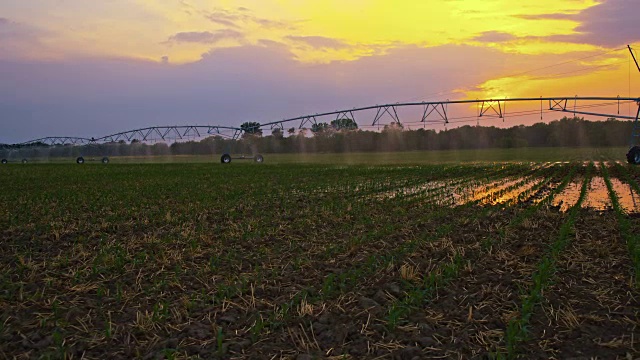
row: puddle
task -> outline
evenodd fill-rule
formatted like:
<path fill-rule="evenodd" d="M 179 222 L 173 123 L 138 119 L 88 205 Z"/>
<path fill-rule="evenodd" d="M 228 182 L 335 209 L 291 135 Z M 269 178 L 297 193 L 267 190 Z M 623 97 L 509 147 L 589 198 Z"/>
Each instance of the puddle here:
<path fill-rule="evenodd" d="M 491 196 L 486 199 L 481 203 L 486 204 L 492 204 L 490 205 L 504 204 L 510 202 L 525 201 L 529 198 L 535 194 L 529 193 L 528 195 L 524 195 L 522 199 L 517 199 L 522 195 L 520 194 L 525 194 L 530 191 L 533 187 L 543 180 L 539 178 L 527 182 L 524 184 L 495 197 Z"/>
<path fill-rule="evenodd" d="M 588 208 L 603 211 L 611 208 L 611 203 L 607 187 L 604 178 L 597 176 L 593 177 L 589 185 L 587 195 L 582 205 L 582 208 Z"/>
<path fill-rule="evenodd" d="M 481 179 L 465 177 L 434 181 L 420 182 L 413 180 L 394 183 L 388 179 L 385 183 L 387 188 L 380 192 L 372 194 L 365 194 L 366 198 L 383 199 L 389 199 L 419 197 L 418 200 L 438 205 L 455 207 L 474 202 L 484 205 L 493 205 L 522 203 L 537 204 L 548 197 L 561 183 L 560 179 L 551 179 L 548 183 L 533 191 L 534 187 L 544 181 L 543 170 L 557 163 L 543 163 L 532 167 L 534 173 L 527 176 L 512 176 L 499 179 Z M 611 210 L 612 206 L 606 184 L 603 177 L 595 176 L 590 181 L 587 194 L 581 207 L 601 211 Z M 634 191 L 632 187 L 616 178 L 612 178 L 611 182 L 614 190 L 618 196 L 622 210 L 628 214 L 640 214 L 640 194 Z M 556 207 L 562 212 L 566 212 L 578 202 L 584 177 L 578 176 L 570 182 L 562 192 L 554 196 L 552 205 Z M 374 186 L 368 183 L 362 189 L 376 190 Z M 603 166 L 615 166 L 615 161 L 603 163 Z"/>
<path fill-rule="evenodd" d="M 582 208 L 587 208 L 599 211 L 603 211 L 611 209 L 612 205 L 606 184 L 602 177 L 594 177 L 590 182 L 587 195 L 582 205 Z M 615 178 L 610 178 L 614 190 L 618 196 L 620 205 L 624 212 L 628 214 L 635 214 L 640 213 L 640 196 L 628 185 Z M 576 203 L 579 197 L 582 184 L 583 178 L 578 178 L 567 186 L 563 191 L 554 198 L 553 205 L 559 206 L 561 212 L 566 212 Z M 539 203 L 543 198 L 536 196 L 534 202 Z"/>
<path fill-rule="evenodd" d="M 624 212 L 628 214 L 635 214 L 640 213 L 640 198 L 637 193 L 633 191 L 632 187 L 628 184 L 626 184 L 615 178 L 611 178 L 610 180 L 613 188 L 618 197 L 620 205 Z"/>
<path fill-rule="evenodd" d="M 496 196 L 500 191 L 515 185 L 523 180 L 523 178 L 518 178 L 510 180 L 505 179 L 501 181 L 494 181 L 488 184 L 481 185 L 467 189 L 460 194 L 454 194 L 454 199 L 457 199 L 456 205 L 462 205 L 466 203 L 481 200 L 482 203 L 488 203 L 492 201 L 492 197 Z"/>
<path fill-rule="evenodd" d="M 501 181 L 492 181 L 488 183 L 482 183 L 479 181 L 473 181 L 473 182 L 462 184 L 460 186 L 453 188 L 448 192 L 447 197 L 449 199 L 452 201 L 452 206 L 456 206 L 463 205 L 469 202 L 474 201 L 474 199 L 478 194 L 485 193 L 490 189 L 496 187 Z"/>
<path fill-rule="evenodd" d="M 418 185 L 399 188 L 374 195 L 372 198 L 377 199 L 393 199 L 397 197 L 405 197 L 414 195 L 422 192 L 426 192 L 440 188 L 441 188 L 447 185 L 444 181 L 432 181 Z"/>
<path fill-rule="evenodd" d="M 583 178 L 580 177 L 568 184 L 566 188 L 559 194 L 555 196 L 553 202 L 553 206 L 560 207 L 560 212 L 565 212 L 575 205 L 579 198 L 582 186 Z"/>
<path fill-rule="evenodd" d="M 553 191 L 559 187 L 561 183 L 559 182 L 555 182 L 551 181 L 545 185 L 540 188 L 536 193 L 532 194 L 532 195 L 529 199 L 532 203 L 537 204 L 539 203 L 548 197 L 551 193 Z"/>

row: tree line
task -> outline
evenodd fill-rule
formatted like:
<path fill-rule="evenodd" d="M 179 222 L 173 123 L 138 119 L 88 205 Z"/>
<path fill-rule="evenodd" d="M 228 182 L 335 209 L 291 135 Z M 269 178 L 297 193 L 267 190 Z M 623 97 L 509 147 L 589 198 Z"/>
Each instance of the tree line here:
<path fill-rule="evenodd" d="M 389 123 L 380 131 L 366 131 L 357 128 L 357 124 L 349 119 L 336 120 L 330 124 L 322 123 L 314 124 L 309 130 L 283 129 L 272 131 L 272 135 L 263 137 L 261 133 L 253 134 L 245 133 L 245 138 L 241 141 L 248 141 L 262 152 L 269 153 L 354 152 L 439 150 L 535 147 L 606 147 L 627 145 L 633 126 L 633 121 L 622 121 L 611 118 L 604 121 L 591 121 L 576 117 L 564 118 L 547 123 L 542 122 L 527 126 L 521 125 L 508 128 L 500 128 L 493 126 L 463 126 L 447 130 L 419 129 L 408 130 L 398 123 Z"/>
<path fill-rule="evenodd" d="M 230 153 L 235 154 L 274 153 L 294 153 L 403 151 L 537 147 L 604 147 L 628 145 L 633 125 L 632 121 L 622 121 L 610 118 L 605 121 L 592 121 L 576 118 L 565 118 L 547 123 L 538 123 L 528 126 L 521 125 L 508 128 L 500 128 L 493 126 L 463 126 L 447 130 L 418 129 L 408 130 L 398 123 L 389 124 L 379 131 L 364 131 L 351 119 L 339 119 L 329 123 L 316 123 L 310 129 L 276 128 L 271 131 L 271 135 L 264 136 L 259 123 L 246 123 L 241 126 L 245 130 L 242 138 L 235 140 L 214 136 L 198 141 L 148 144 L 136 141 L 84 146 L 51 146 L 36 144 L 27 148 L 0 150 L 1 156 L 50 156 L 54 157 L 77 156 L 135 156 L 164 155 L 200 155 Z"/>

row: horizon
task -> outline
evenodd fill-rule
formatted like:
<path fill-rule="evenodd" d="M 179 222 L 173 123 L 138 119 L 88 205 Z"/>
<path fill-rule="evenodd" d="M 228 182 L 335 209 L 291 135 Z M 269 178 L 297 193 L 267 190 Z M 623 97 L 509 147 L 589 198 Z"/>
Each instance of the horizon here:
<path fill-rule="evenodd" d="M 276 134 L 271 131 L 266 134 L 260 132 L 259 137 L 271 142 L 270 138 L 280 139 L 294 137 L 303 137 L 309 139 L 314 137 L 329 138 L 340 135 L 347 136 L 351 131 L 383 134 L 388 131 L 415 132 L 427 131 L 439 136 L 443 133 L 469 129 L 479 129 L 483 131 L 501 130 L 506 131 L 522 130 L 529 131 L 539 125 L 551 125 L 562 126 L 562 123 L 575 125 L 574 121 L 581 122 L 589 126 L 606 121 L 611 121 L 632 124 L 634 120 L 627 119 L 611 118 L 596 120 L 585 119 L 584 117 L 565 115 L 561 118 L 548 121 L 538 121 L 527 125 L 521 124 L 515 124 L 500 126 L 496 124 L 487 124 L 486 120 L 481 120 L 474 124 L 465 122 L 440 129 L 415 124 L 407 125 L 401 124 L 398 128 L 392 123 L 382 125 L 379 129 L 368 126 L 364 128 L 356 127 L 355 129 L 337 128 L 332 124 L 327 124 L 327 128 L 315 133 L 311 128 L 304 128 L 292 134 L 285 129 Z M 112 134 L 93 138 L 76 138 L 85 141 L 74 145 L 79 147 L 141 144 L 149 146 L 162 145 L 169 147 L 181 144 L 197 143 L 205 144 L 211 141 L 228 141 L 234 143 L 242 143 L 246 140 L 244 136 L 233 138 L 224 134 L 209 134 L 198 137 L 190 134 L 181 139 L 168 137 L 164 140 L 152 136 L 147 140 L 140 140 L 135 133 L 131 140 L 127 140 L 127 134 L 138 132 L 138 129 L 122 133 L 125 137 L 116 137 Z M 54 149 L 63 145 L 69 145 L 69 142 L 63 144 L 53 140 L 54 138 L 59 139 L 63 137 L 52 137 L 48 138 L 40 138 L 21 143 L 8 144 L 0 143 L 0 153 L 4 150 L 18 150 L 23 149 L 28 150 L 34 146 L 42 146 L 46 149 Z M 618 147 L 622 144 L 599 145 L 591 141 L 581 139 L 579 147 Z M 471 146 L 471 149 L 496 149 L 505 148 L 502 146 L 487 146 L 476 148 Z M 545 147 L 538 144 L 517 145 L 517 147 Z M 384 150 L 388 151 L 424 151 L 422 150 Z M 455 147 L 456 150 L 469 149 L 469 147 Z M 547 145 L 551 147 L 563 147 L 563 145 Z M 171 128 L 174 126 L 163 126 L 159 128 Z M 609 131 L 604 129 L 603 134 Z M 342 152 L 336 150 L 332 152 Z"/>

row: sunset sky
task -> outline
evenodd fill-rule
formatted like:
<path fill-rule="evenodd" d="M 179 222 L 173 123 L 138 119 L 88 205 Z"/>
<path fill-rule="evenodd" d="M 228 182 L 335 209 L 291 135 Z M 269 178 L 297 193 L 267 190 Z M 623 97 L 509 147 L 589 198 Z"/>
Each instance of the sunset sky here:
<path fill-rule="evenodd" d="M 222 1 L 188 0 L 25 0 L 0 2 L 0 142 L 11 143 L 52 135 L 97 136 L 144 126 L 184 124 L 238 125 L 245 121 L 266 122 L 299 115 L 383 103 L 424 100 L 554 96 L 640 96 L 640 74 L 631 61 L 626 45 L 640 49 L 640 22 L 636 18 L 637 0 L 547 0 L 529 1 L 497 0 L 422 0 L 418 1 L 346 0 L 338 1 L 266 0 Z"/>

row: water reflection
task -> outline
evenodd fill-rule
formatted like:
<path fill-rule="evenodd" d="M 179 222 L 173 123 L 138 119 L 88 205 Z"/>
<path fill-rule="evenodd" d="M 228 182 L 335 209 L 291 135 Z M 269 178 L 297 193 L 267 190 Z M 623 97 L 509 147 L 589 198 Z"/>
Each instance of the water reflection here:
<path fill-rule="evenodd" d="M 493 205 L 504 204 L 511 205 L 524 202 L 536 204 L 545 199 L 559 186 L 562 179 L 555 177 L 535 191 L 533 189 L 540 184 L 543 178 L 540 170 L 547 168 L 548 163 L 532 167 L 533 174 L 526 176 L 506 177 L 502 179 L 475 179 L 467 177 L 456 178 L 445 181 L 432 181 L 402 186 L 398 188 L 377 193 L 370 196 L 376 199 L 388 199 L 408 197 L 414 197 L 426 203 L 438 204 L 444 206 L 458 206 L 474 202 L 484 205 Z M 580 207 L 601 211 L 608 211 L 612 209 L 612 203 L 606 183 L 602 176 L 594 176 L 589 182 L 586 196 Z M 623 182 L 616 178 L 610 178 L 611 185 L 619 200 L 620 205 L 623 211 L 628 214 L 640 214 L 640 201 L 639 194 L 628 184 Z M 559 211 L 566 212 L 576 204 L 579 198 L 583 183 L 585 177 L 577 176 L 559 193 L 554 196 L 552 203 Z M 603 166 L 615 166 L 615 162 L 608 162 Z"/>
<path fill-rule="evenodd" d="M 573 181 L 568 184 L 562 192 L 554 197 L 553 202 L 553 206 L 558 207 L 560 211 L 565 212 L 576 204 L 579 198 L 582 186 L 583 178 L 579 177 Z"/>
<path fill-rule="evenodd" d="M 616 178 L 611 178 L 611 183 L 614 190 L 618 197 L 619 203 L 623 211 L 628 214 L 640 213 L 640 209 L 639 204 L 636 198 L 638 196 L 633 189 L 630 184 L 626 184 Z"/>
<path fill-rule="evenodd" d="M 587 196 L 582 204 L 582 208 L 588 208 L 602 211 L 603 210 L 612 209 L 611 201 L 607 187 L 604 178 L 599 176 L 596 176 L 591 179 L 588 188 Z"/>

